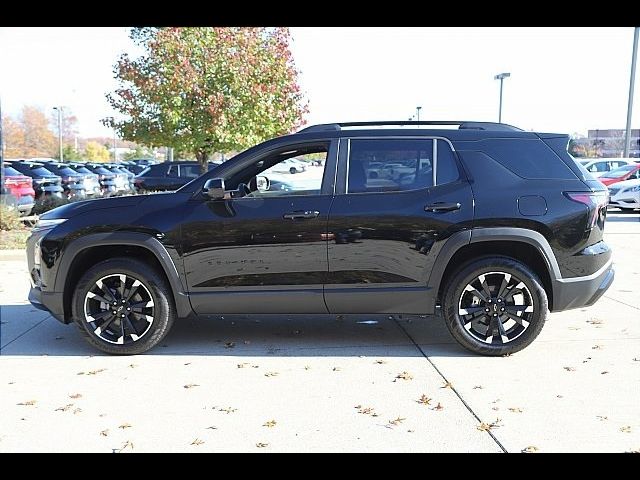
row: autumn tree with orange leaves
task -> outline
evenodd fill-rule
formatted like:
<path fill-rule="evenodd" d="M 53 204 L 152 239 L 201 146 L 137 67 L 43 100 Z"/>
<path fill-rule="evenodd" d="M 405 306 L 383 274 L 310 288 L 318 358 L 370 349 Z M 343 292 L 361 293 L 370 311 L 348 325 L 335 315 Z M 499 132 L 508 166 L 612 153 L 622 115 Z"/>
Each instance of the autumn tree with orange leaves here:
<path fill-rule="evenodd" d="M 144 54 L 134 59 L 123 53 L 113 70 L 120 86 L 106 97 L 112 107 L 124 116 L 124 120 L 104 119 L 105 124 L 116 129 L 122 138 L 151 146 L 167 146 L 193 153 L 200 162 L 202 171 L 207 171 L 206 163 L 211 153 L 241 150 L 271 137 L 290 132 L 300 126 L 307 107 L 298 84 L 298 76 L 289 47 L 290 35 L 287 28 L 202 27 L 176 28 L 145 28 L 133 28 L 130 35 L 134 42 L 143 48 Z"/>

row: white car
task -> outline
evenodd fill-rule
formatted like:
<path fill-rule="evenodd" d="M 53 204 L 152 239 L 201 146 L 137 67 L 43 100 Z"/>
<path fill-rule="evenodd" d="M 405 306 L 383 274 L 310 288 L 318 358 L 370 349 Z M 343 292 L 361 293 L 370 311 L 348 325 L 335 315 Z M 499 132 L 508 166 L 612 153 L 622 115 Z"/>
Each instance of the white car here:
<path fill-rule="evenodd" d="M 633 179 L 620 182 L 613 184 L 608 188 L 610 196 L 609 206 L 627 210 L 640 209 L 640 179 Z"/>
<path fill-rule="evenodd" d="M 267 171 L 271 172 L 280 173 L 287 172 L 293 174 L 303 172 L 306 170 L 306 163 L 294 158 L 290 158 L 282 161 Z"/>
<path fill-rule="evenodd" d="M 610 171 L 628 164 L 633 164 L 635 163 L 633 159 L 623 158 L 599 158 L 597 159 L 581 159 L 580 162 L 593 176 L 598 177 Z"/>

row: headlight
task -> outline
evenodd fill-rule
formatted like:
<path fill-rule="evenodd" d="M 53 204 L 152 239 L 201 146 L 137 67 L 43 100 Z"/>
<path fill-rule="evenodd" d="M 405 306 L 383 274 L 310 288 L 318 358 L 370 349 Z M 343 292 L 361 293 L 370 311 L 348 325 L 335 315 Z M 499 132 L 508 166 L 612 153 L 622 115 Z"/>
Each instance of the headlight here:
<path fill-rule="evenodd" d="M 50 229 L 66 221 L 68 219 L 39 219 L 36 223 L 34 230 L 39 230 Z"/>

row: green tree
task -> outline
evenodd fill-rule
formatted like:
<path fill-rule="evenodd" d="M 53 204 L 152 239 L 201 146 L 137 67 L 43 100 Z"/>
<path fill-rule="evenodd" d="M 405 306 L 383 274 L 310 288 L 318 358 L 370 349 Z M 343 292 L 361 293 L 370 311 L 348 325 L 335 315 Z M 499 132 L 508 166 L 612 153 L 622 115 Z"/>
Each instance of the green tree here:
<path fill-rule="evenodd" d="M 98 161 L 100 162 L 109 161 L 110 157 L 110 153 L 106 147 L 96 142 L 91 141 L 86 144 L 85 150 L 85 155 L 86 159 L 93 161 Z"/>
<path fill-rule="evenodd" d="M 70 161 L 81 160 L 82 158 L 81 152 L 80 152 L 70 145 L 64 145 L 63 148 L 63 157 L 64 161 Z M 59 156 L 59 152 L 55 157 L 56 158 Z"/>
<path fill-rule="evenodd" d="M 155 158 L 154 154 L 147 148 L 137 145 L 134 150 L 134 151 L 126 153 L 122 156 L 124 160 L 128 160 L 144 158 Z"/>
<path fill-rule="evenodd" d="M 112 107 L 124 116 L 125 120 L 103 119 L 104 124 L 116 128 L 121 138 L 152 146 L 170 146 L 182 151 L 192 152 L 200 162 L 202 170 L 206 171 L 206 162 L 212 153 L 242 149 L 271 137 L 289 132 L 300 126 L 307 107 L 298 84 L 298 76 L 289 47 L 290 33 L 285 27 L 269 28 L 220 27 L 158 28 L 132 28 L 131 39 L 144 49 L 144 54 L 135 60 L 123 53 L 113 71 L 120 87 L 106 96 Z"/>

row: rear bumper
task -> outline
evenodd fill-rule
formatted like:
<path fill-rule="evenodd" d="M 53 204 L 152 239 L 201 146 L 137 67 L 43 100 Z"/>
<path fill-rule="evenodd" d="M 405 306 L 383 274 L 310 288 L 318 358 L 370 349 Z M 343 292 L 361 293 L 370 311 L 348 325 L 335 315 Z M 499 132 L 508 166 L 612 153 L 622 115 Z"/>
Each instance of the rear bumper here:
<path fill-rule="evenodd" d="M 560 311 L 592 305 L 604 294 L 613 282 L 615 273 L 611 259 L 603 267 L 593 274 L 588 276 L 563 279 L 557 279 L 553 281 L 553 306 L 552 311 Z"/>

